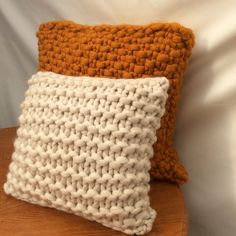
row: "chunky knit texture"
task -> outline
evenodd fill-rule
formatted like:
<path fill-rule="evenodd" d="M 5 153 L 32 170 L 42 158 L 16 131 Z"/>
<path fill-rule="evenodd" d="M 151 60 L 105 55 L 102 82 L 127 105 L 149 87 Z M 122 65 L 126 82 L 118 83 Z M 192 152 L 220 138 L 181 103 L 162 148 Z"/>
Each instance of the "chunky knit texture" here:
<path fill-rule="evenodd" d="M 39 72 L 28 81 L 29 86 L 25 100 L 22 104 L 22 114 L 19 119 L 20 126 L 17 132 L 18 136 L 14 144 L 15 148 L 7 177 L 7 181 L 4 186 L 5 192 L 15 197 L 32 203 L 55 208 L 82 216 L 90 220 L 94 220 L 114 229 L 130 234 L 144 234 L 151 230 L 156 213 L 150 206 L 149 197 L 149 179 L 150 159 L 154 155 L 152 146 L 156 139 L 155 131 L 160 127 L 160 121 L 165 109 L 165 102 L 167 98 L 168 81 L 165 77 L 133 80 L 120 80 L 83 77 L 73 77 L 60 75 L 50 72 Z"/>
<path fill-rule="evenodd" d="M 194 38 L 191 30 L 175 23 L 156 23 L 144 26 L 119 25 L 115 26 L 109 25 L 87 26 L 77 24 L 70 21 L 61 21 L 57 22 L 49 22 L 41 25 L 37 34 L 38 38 L 39 52 L 39 70 L 46 71 L 51 71 L 67 75 L 85 75 L 101 77 L 130 78 L 164 76 L 169 79 L 170 87 L 168 92 L 169 96 L 166 105 L 166 112 L 161 122 L 161 127 L 157 133 L 158 139 L 154 146 L 154 157 L 152 161 L 151 175 L 155 178 L 164 179 L 179 183 L 184 183 L 187 179 L 187 173 L 181 164 L 179 163 L 177 154 L 172 145 L 177 109 L 182 81 L 182 76 L 188 62 L 194 42 Z"/>

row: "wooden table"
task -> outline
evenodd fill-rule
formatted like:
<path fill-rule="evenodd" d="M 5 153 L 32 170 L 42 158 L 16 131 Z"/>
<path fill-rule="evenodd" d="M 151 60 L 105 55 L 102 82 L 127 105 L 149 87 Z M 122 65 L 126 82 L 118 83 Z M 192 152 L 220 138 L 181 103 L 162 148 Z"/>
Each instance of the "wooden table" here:
<path fill-rule="evenodd" d="M 120 236 L 125 234 L 121 233 L 105 227 L 97 223 L 86 220 L 81 217 L 66 213 L 53 209 L 42 207 L 24 202 L 7 195 L 3 191 L 3 186 L 13 150 L 13 144 L 16 132 L 16 128 L 7 128 L 5 129 L 0 129 L 0 235 L 3 236 L 82 236 Z M 154 224 L 153 229 L 147 236 L 187 236 L 187 215 L 182 194 L 178 186 L 164 182 L 151 183 L 151 206 L 156 209 L 158 215 Z"/>

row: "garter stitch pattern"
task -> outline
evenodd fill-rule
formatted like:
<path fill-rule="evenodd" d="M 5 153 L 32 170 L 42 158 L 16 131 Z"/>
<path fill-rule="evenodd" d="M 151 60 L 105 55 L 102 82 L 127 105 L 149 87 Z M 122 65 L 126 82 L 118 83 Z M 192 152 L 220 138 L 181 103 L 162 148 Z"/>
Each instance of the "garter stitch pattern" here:
<path fill-rule="evenodd" d="M 157 131 L 158 140 L 154 145 L 154 157 L 151 162 L 152 162 L 151 174 L 153 178 L 169 180 L 180 184 L 186 182 L 188 176 L 186 171 L 179 161 L 178 156 L 172 144 L 174 130 L 183 72 L 185 71 L 194 43 L 194 37 L 192 31 L 176 23 L 156 23 L 144 26 L 120 25 L 103 25 L 91 26 L 81 25 L 68 21 L 57 21 L 41 24 L 37 34 L 39 50 L 39 70 L 44 71 L 54 71 L 52 72 L 68 75 L 84 75 L 100 77 L 119 78 L 134 78 L 164 76 L 169 79 L 170 87 L 168 91 L 169 96 L 166 105 L 166 112 L 161 121 L 161 128 Z"/>
<path fill-rule="evenodd" d="M 29 87 L 26 93 L 24 101 L 21 106 L 23 112 L 19 118 L 20 125 L 14 145 L 15 148 L 4 188 L 5 192 L 15 197 L 32 203 L 54 208 L 81 216 L 87 219 L 96 221 L 108 227 L 130 234 L 142 235 L 151 230 L 156 213 L 150 206 L 149 195 L 149 179 L 150 159 L 154 155 L 152 146 L 156 139 L 155 131 L 160 127 L 160 119 L 164 113 L 169 83 L 165 77 L 142 79 L 121 80 L 84 77 L 73 77 L 60 75 L 52 72 L 38 72 L 28 81 Z"/>

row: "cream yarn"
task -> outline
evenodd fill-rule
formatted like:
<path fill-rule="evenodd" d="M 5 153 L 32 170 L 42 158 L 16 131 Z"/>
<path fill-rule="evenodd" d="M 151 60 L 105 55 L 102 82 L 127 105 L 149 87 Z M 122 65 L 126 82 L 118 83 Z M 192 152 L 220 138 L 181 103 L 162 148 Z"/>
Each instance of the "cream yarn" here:
<path fill-rule="evenodd" d="M 150 206 L 149 195 L 149 179 L 150 159 L 153 155 L 152 145 L 156 140 L 156 131 L 160 126 L 160 119 L 164 112 L 165 102 L 167 98 L 168 81 L 165 77 L 123 80 L 65 76 L 49 72 L 37 72 L 28 82 L 29 86 L 22 104 L 22 114 L 19 119 L 20 126 L 17 132 L 17 138 L 14 144 L 15 148 L 4 188 L 6 193 L 23 200 L 33 203 L 73 213 L 98 222 L 108 227 L 130 234 L 142 235 L 151 230 L 156 213 Z"/>

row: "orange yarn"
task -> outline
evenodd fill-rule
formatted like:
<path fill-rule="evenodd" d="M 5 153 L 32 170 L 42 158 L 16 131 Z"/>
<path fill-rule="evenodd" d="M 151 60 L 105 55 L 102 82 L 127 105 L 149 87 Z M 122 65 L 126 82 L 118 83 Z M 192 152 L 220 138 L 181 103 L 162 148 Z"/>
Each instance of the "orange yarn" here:
<path fill-rule="evenodd" d="M 194 44 L 194 37 L 192 31 L 176 23 L 156 23 L 144 26 L 118 25 L 105 25 L 89 26 L 81 25 L 68 21 L 55 21 L 42 24 L 41 25 L 37 34 L 39 50 L 39 70 L 44 71 L 52 71 L 56 73 L 68 75 L 84 75 L 101 77 L 124 78 L 134 78 L 160 76 L 164 76 L 168 78 L 170 82 L 169 95 L 166 105 L 166 112 L 161 121 L 161 127 L 157 132 L 158 141 L 154 146 L 154 158 L 151 159 L 151 174 L 152 178 L 165 179 L 179 184 L 187 181 L 187 173 L 183 166 L 179 163 L 177 154 L 172 145 L 176 117 L 177 107 L 179 99 L 183 73 L 186 68 L 188 60 L 191 54 L 191 50 Z"/>

